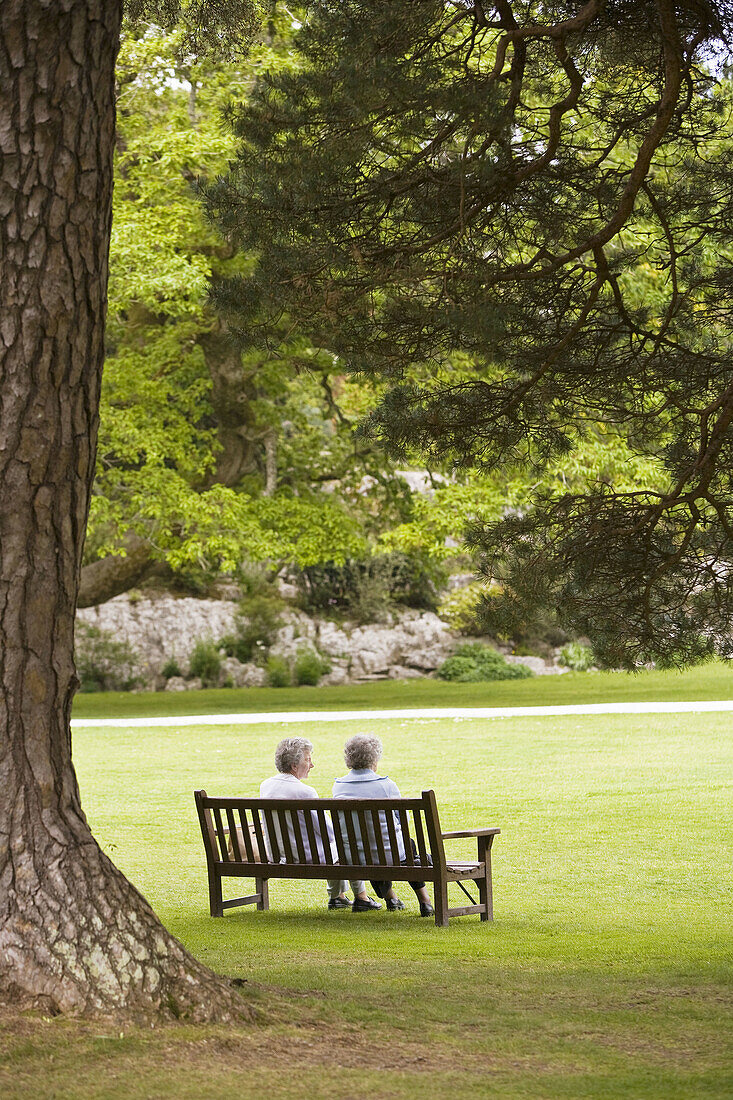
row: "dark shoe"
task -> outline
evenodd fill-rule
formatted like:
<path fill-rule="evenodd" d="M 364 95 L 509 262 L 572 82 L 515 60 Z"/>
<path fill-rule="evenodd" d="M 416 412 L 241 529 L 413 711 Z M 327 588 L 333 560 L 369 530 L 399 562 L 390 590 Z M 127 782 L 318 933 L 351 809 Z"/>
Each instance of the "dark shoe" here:
<path fill-rule="evenodd" d="M 420 916 L 425 917 L 434 916 L 434 910 L 433 906 L 428 903 L 420 902 Z"/>
<path fill-rule="evenodd" d="M 387 898 L 386 901 L 386 907 L 388 911 L 404 910 L 406 908 L 404 903 L 401 899 L 397 898 L 391 899 Z"/>
<path fill-rule="evenodd" d="M 329 899 L 328 904 L 328 910 L 335 910 L 351 908 L 352 903 L 346 898 L 337 897 Z"/>
<path fill-rule="evenodd" d="M 356 898 L 351 906 L 352 912 L 364 912 L 381 909 L 381 904 L 373 899 L 368 897 L 367 899 Z"/>

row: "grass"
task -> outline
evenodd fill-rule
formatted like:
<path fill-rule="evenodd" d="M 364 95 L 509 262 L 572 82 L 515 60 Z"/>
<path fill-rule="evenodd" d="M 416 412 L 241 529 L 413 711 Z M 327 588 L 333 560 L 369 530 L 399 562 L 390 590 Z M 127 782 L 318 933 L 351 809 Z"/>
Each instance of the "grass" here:
<path fill-rule="evenodd" d="M 176 1027 L 118 1032 L 109 1026 L 25 1017 L 8 1022 L 0 1039 L 0 1094 L 7 1100 L 30 1096 L 66 1100 L 219 1097 L 401 1098 L 471 1096 L 537 1100 L 682 1100 L 731 1097 L 731 877 L 733 754 L 729 714 L 549 717 L 493 721 L 429 719 L 364 723 L 384 739 L 386 768 L 407 795 L 429 785 L 436 789 L 444 828 L 497 823 L 504 830 L 495 845 L 495 924 L 461 917 L 445 931 L 418 917 L 409 890 L 404 914 L 327 913 L 319 884 L 272 883 L 272 911 L 233 910 L 216 922 L 207 916 L 205 875 L 191 792 L 198 785 L 219 793 L 252 793 L 271 766 L 274 744 L 291 727 L 265 726 L 139 730 L 85 728 L 75 734 L 76 759 L 87 813 L 98 838 L 183 942 L 216 970 L 241 978 L 262 1015 L 258 1026 L 240 1029 Z M 341 769 L 342 732 L 330 722 L 306 727 L 316 747 L 312 781 L 323 795 Z M 469 842 L 455 842 L 453 854 L 470 853 Z"/>
<path fill-rule="evenodd" d="M 74 718 L 155 716 L 349 709 L 386 709 L 424 707 L 519 706 L 576 704 L 595 702 L 622 702 L 733 699 L 733 664 L 713 662 L 684 672 L 668 671 L 569 673 L 559 676 L 544 676 L 527 680 L 458 684 L 429 679 L 405 681 L 384 681 L 328 687 L 223 689 L 168 693 L 103 693 L 77 695 L 74 704 Z"/>

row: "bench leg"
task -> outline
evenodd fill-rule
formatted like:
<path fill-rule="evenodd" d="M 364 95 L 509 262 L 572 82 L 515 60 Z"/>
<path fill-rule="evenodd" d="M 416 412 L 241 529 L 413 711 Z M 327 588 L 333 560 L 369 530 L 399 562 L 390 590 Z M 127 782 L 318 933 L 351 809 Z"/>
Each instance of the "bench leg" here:
<path fill-rule="evenodd" d="M 442 881 L 436 880 L 433 885 L 434 891 L 435 925 L 441 927 L 447 927 L 449 922 L 448 911 L 448 900 L 447 881 Z"/>
<path fill-rule="evenodd" d="M 210 909 L 210 915 L 213 917 L 222 917 L 223 915 L 221 880 L 214 870 L 210 869 L 208 874 Z"/>
<path fill-rule="evenodd" d="M 485 871 L 483 876 L 477 880 L 480 903 L 484 908 L 480 915 L 480 921 L 493 921 L 493 895 L 491 861 L 491 851 L 493 836 L 479 839 L 479 861 L 485 863 Z"/>
<path fill-rule="evenodd" d="M 259 896 L 256 906 L 257 910 L 269 910 L 269 884 L 267 879 L 256 879 L 255 884 L 256 892 Z"/>

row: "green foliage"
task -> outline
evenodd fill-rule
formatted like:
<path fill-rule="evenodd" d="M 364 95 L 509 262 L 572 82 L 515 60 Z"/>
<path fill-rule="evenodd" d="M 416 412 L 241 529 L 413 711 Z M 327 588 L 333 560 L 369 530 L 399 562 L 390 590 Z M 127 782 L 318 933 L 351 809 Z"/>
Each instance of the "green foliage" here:
<path fill-rule="evenodd" d="M 271 687 L 278 688 L 289 687 L 292 683 L 292 671 L 288 662 L 284 657 L 277 655 L 271 655 L 267 658 L 266 667 L 268 678 L 268 682 Z"/>
<path fill-rule="evenodd" d="M 80 622 L 75 627 L 75 661 L 82 692 L 128 691 L 140 682 L 140 658 L 128 642 L 119 640 L 113 632 Z"/>
<path fill-rule="evenodd" d="M 276 597 L 266 596 L 250 596 L 242 599 L 235 620 L 235 633 L 222 638 L 219 644 L 228 654 L 243 663 L 254 660 L 262 663 L 269 647 L 273 644 L 282 621 L 283 601 Z"/>
<path fill-rule="evenodd" d="M 145 27 L 151 21 L 158 26 L 178 30 L 182 35 L 182 46 L 187 53 L 201 57 L 211 54 L 216 57 L 231 55 L 236 56 L 247 50 L 260 22 L 262 10 L 259 0 L 126 0 L 125 13 L 131 24 Z"/>
<path fill-rule="evenodd" d="M 173 677 L 178 677 L 182 676 L 182 671 L 176 658 L 172 657 L 166 661 L 161 670 L 161 676 L 167 680 Z"/>
<path fill-rule="evenodd" d="M 200 678 L 203 687 L 217 686 L 221 670 L 221 656 L 217 644 L 211 639 L 201 639 L 196 642 L 192 651 L 189 663 L 189 676 Z"/>
<path fill-rule="evenodd" d="M 477 635 L 483 632 L 480 616 L 480 610 L 482 602 L 488 596 L 488 590 L 486 584 L 480 581 L 474 581 L 444 595 L 438 609 L 438 614 L 454 630 L 462 634 L 471 635 Z"/>
<path fill-rule="evenodd" d="M 512 664 L 506 661 L 499 652 L 480 643 L 469 643 L 458 647 L 453 655 L 446 660 L 437 672 L 438 677 L 445 680 L 461 682 L 473 682 L 524 679 L 534 676 L 532 670 L 521 664 Z"/>
<path fill-rule="evenodd" d="M 294 17 L 284 8 L 272 11 L 267 38 L 254 44 L 247 59 L 227 62 L 192 56 L 185 46 L 186 27 L 168 31 L 154 25 L 131 27 L 124 35 L 118 63 L 118 129 L 107 334 L 108 351 L 103 381 L 98 459 L 87 541 L 87 562 L 122 550 L 127 532 L 149 541 L 151 560 L 162 560 L 185 578 L 235 572 L 243 560 L 307 564 L 365 553 L 371 505 L 356 492 L 365 468 L 355 468 L 349 408 L 355 387 L 342 386 L 345 401 L 338 405 L 333 357 L 299 337 L 277 356 L 247 353 L 208 300 L 209 285 L 248 268 L 249 259 L 238 254 L 204 215 L 194 183 L 224 170 L 234 151 L 234 138 L 222 117 L 234 91 L 241 96 L 262 64 L 286 68 L 291 64 L 288 48 Z M 346 479 L 338 494 L 321 491 L 328 478 Z M 376 460 L 377 449 L 364 445 L 363 452 Z"/>
<path fill-rule="evenodd" d="M 423 547 L 440 557 L 450 523 L 473 517 L 472 548 L 485 553 L 485 574 L 505 585 L 506 607 L 552 609 L 564 628 L 589 637 L 605 660 L 631 667 L 650 658 L 692 660 L 729 648 L 733 585 L 730 569 L 733 489 L 733 402 L 729 292 L 733 245 L 730 214 L 731 86 L 714 82 L 709 68 L 733 18 L 729 5 L 688 6 L 673 26 L 661 6 L 591 5 L 573 14 L 572 45 L 564 6 L 508 1 L 488 17 L 481 5 L 405 0 L 387 6 L 359 0 L 315 0 L 297 40 L 301 64 L 286 72 L 263 75 L 235 120 L 240 146 L 232 172 L 208 191 L 209 204 L 227 235 L 257 259 L 249 271 L 220 289 L 219 298 L 257 345 L 277 346 L 284 332 L 318 333 L 318 343 L 381 390 L 362 437 L 377 439 L 402 461 L 427 463 L 469 491 L 452 517 L 449 500 L 462 490 L 436 490 L 437 507 L 413 500 L 413 512 L 384 537 L 390 548 Z M 487 487 L 462 475 L 456 468 L 485 474 Z"/>
<path fill-rule="evenodd" d="M 309 646 L 304 645 L 298 648 L 293 668 L 293 677 L 296 685 L 317 685 L 321 677 L 331 670 L 331 664 L 325 657 Z"/>
<path fill-rule="evenodd" d="M 341 564 L 333 562 L 305 568 L 294 576 L 300 592 L 299 603 L 308 612 L 342 615 L 362 623 L 383 621 L 394 606 L 403 606 L 433 610 L 437 608 L 437 593 L 445 582 L 446 574 L 440 563 L 415 555 L 392 553 L 378 555 L 359 560 L 348 560 Z"/>
<path fill-rule="evenodd" d="M 559 663 L 564 666 L 569 668 L 574 671 L 581 672 L 587 671 L 597 664 L 591 646 L 578 642 L 568 642 L 561 650 L 559 657 Z"/>

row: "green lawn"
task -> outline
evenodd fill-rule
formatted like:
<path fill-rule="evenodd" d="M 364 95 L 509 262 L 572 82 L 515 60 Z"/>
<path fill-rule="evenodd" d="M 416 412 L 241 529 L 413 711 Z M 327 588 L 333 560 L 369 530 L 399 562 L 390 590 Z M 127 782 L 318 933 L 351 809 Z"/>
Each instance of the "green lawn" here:
<path fill-rule="evenodd" d="M 494 823 L 503 829 L 495 845 L 495 924 L 468 917 L 453 920 L 446 931 L 419 917 L 408 889 L 405 913 L 327 913 L 319 884 L 272 883 L 270 913 L 234 909 L 217 922 L 209 918 L 202 850 L 191 792 L 198 785 L 213 793 L 252 793 L 270 771 L 274 744 L 293 726 L 192 727 L 181 730 L 82 729 L 75 734 L 76 759 L 87 813 L 100 840 L 185 944 L 217 970 L 246 979 L 245 990 L 262 1012 L 259 1025 L 243 1029 L 181 1026 L 119 1032 L 103 1025 L 25 1018 L 7 1025 L 0 1041 L 0 1094 L 7 1100 L 32 1096 L 66 1098 L 311 1097 L 458 1097 L 690 1100 L 733 1096 L 731 1065 L 732 800 L 733 760 L 730 714 L 514 718 L 494 721 L 429 719 L 363 723 L 385 741 L 384 765 L 406 795 L 434 786 L 445 828 Z M 332 722 L 305 727 L 315 746 L 316 769 L 310 780 L 325 795 L 341 764 L 342 731 Z"/>
<path fill-rule="evenodd" d="M 211 690 L 174 693 L 106 693 L 77 695 L 74 704 L 74 718 L 154 716 L 348 709 L 384 709 L 421 707 L 522 706 L 580 704 L 585 703 L 733 699 L 733 665 L 716 662 L 683 672 L 671 671 L 568 673 L 561 676 L 546 676 L 525 680 L 470 684 L 447 683 L 438 680 L 386 681 L 321 688 L 260 688 Z"/>

